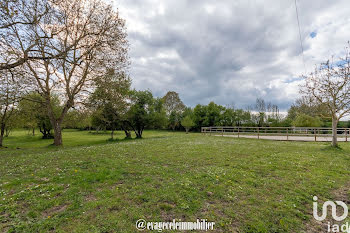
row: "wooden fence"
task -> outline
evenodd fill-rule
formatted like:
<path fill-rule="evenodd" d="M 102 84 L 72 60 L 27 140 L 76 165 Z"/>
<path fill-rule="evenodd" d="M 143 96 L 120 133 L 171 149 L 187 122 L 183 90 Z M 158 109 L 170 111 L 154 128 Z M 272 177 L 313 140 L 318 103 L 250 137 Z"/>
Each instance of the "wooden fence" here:
<path fill-rule="evenodd" d="M 320 137 L 332 137 L 332 128 L 322 128 L 300 127 L 223 127 L 201 127 L 201 133 L 205 135 L 235 135 L 238 137 L 246 135 L 251 135 L 255 136 L 259 139 L 264 136 L 283 136 L 287 140 L 294 136 L 299 137 L 313 137 L 315 142 Z M 337 134 L 339 138 L 344 138 L 347 143 L 348 140 L 348 136 L 350 136 L 350 128 L 337 128 Z"/>

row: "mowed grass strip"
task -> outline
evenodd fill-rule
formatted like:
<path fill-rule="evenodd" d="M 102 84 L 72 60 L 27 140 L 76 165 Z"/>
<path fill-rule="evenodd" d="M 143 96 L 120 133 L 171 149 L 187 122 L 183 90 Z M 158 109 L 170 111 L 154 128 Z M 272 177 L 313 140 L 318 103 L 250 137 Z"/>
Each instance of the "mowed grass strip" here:
<path fill-rule="evenodd" d="M 0 231 L 17 232 L 137 232 L 135 225 L 136 221 L 141 218 L 150 221 L 171 221 L 175 219 L 186 221 L 194 221 L 198 218 L 216 222 L 215 232 L 302 232 L 312 217 L 312 196 L 317 195 L 320 200 L 332 199 L 333 191 L 345 185 L 350 181 L 350 144 L 341 143 L 342 149 L 331 149 L 327 143 L 297 142 L 282 142 L 263 140 L 218 137 L 160 131 L 146 131 L 143 140 L 120 140 L 124 136 L 119 132 L 119 141 L 107 142 L 108 134 L 93 134 L 83 131 L 65 131 L 64 136 L 64 146 L 60 148 L 49 146 L 51 140 L 42 140 L 38 137 L 27 136 L 22 130 L 4 141 L 10 148 L 0 150 Z"/>

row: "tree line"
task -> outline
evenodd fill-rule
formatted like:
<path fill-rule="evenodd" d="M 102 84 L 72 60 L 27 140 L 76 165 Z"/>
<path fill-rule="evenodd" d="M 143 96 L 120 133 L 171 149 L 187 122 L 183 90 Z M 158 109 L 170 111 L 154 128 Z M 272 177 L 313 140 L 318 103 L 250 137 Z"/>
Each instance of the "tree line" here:
<path fill-rule="evenodd" d="M 86 130 L 99 132 L 110 130 L 112 140 L 116 130 L 122 130 L 125 134 L 125 138 L 131 138 L 131 131 L 135 134 L 137 138 L 142 138 L 144 129 L 165 129 L 175 131 L 200 131 L 201 127 L 212 126 L 245 126 L 250 127 L 254 126 L 265 127 L 282 127 L 297 126 L 301 127 L 312 126 L 316 127 L 329 125 L 329 118 L 320 118 L 327 113 L 322 106 L 313 105 L 304 98 L 297 101 L 290 109 L 287 116 L 281 114 L 277 105 L 265 102 L 262 98 L 256 99 L 256 104 L 245 109 L 236 108 L 232 106 L 224 106 L 211 102 L 207 105 L 199 104 L 192 108 L 185 105 L 177 92 L 170 91 L 160 98 L 155 98 L 150 90 L 140 91 L 131 89 L 131 78 L 124 73 L 119 73 L 111 68 L 103 77 L 98 79 L 94 90 L 83 103 L 67 111 L 62 123 L 62 128 Z M 37 128 L 44 139 L 54 138 L 54 129 L 43 98 L 37 91 L 21 96 L 5 125 L 5 137 L 15 128 L 26 128 L 29 134 L 35 135 Z M 64 107 L 58 95 L 53 95 L 50 100 L 52 110 L 54 115 L 59 115 Z"/>

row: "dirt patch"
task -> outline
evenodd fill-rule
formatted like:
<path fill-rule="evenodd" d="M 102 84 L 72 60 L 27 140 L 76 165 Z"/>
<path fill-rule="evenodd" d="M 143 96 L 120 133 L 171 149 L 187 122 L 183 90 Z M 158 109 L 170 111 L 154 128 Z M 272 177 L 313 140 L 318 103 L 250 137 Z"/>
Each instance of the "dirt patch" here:
<path fill-rule="evenodd" d="M 48 218 L 52 217 L 52 216 L 62 212 L 66 210 L 68 206 L 67 204 L 63 204 L 63 205 L 56 206 L 46 210 L 43 213 L 43 217 Z"/>
<path fill-rule="evenodd" d="M 305 231 L 306 233 L 323 232 L 329 232 L 328 229 L 328 223 L 332 225 L 336 224 L 340 225 L 344 224 L 343 222 L 339 222 L 334 220 L 331 213 L 331 208 L 328 208 L 327 215 L 326 219 L 322 221 L 323 222 L 318 221 L 312 217 L 308 223 L 306 224 Z M 350 188 L 350 182 L 349 182 L 342 187 L 332 192 L 333 200 L 336 201 L 341 201 L 348 205 L 349 207 L 350 201 L 350 196 L 349 198 Z M 343 208 L 342 208 L 338 206 L 337 211 L 337 216 L 341 216 L 343 213 Z M 310 215 L 313 216 L 313 214 L 311 211 Z M 319 205 L 321 204 L 319 201 Z"/>
<path fill-rule="evenodd" d="M 232 203 L 228 202 L 220 202 L 208 200 L 203 203 L 203 206 L 199 213 L 198 218 L 201 219 L 207 219 L 207 221 L 214 221 L 214 219 L 218 219 L 221 221 L 215 222 L 213 233 L 214 232 L 231 232 L 236 233 L 240 232 L 240 227 L 239 220 L 233 218 L 226 214 L 223 210 L 223 206 L 232 205 Z M 219 223 L 223 220 L 225 220 L 224 226 Z"/>
<path fill-rule="evenodd" d="M 50 181 L 50 179 L 46 177 L 42 177 L 44 178 L 40 178 L 41 181 L 46 182 Z"/>
<path fill-rule="evenodd" d="M 257 135 L 240 135 L 240 138 L 244 138 L 263 139 L 267 140 L 284 141 L 292 141 L 311 142 L 309 141 L 314 142 L 315 140 L 314 136 L 289 136 L 287 140 L 287 135 L 280 136 L 276 135 L 277 136 L 269 135 L 262 135 L 258 137 Z M 316 141 L 319 142 L 330 142 L 332 141 L 332 137 L 326 136 L 317 136 Z M 238 135 L 215 135 L 213 136 L 226 137 L 233 137 L 238 138 Z M 338 140 L 340 142 L 344 142 L 346 141 L 345 137 L 339 137 Z"/>
<path fill-rule="evenodd" d="M 96 201 L 97 199 L 95 195 L 91 194 L 89 194 L 89 195 L 85 197 L 85 201 L 89 202 L 90 201 Z"/>
<path fill-rule="evenodd" d="M 112 190 L 117 188 L 122 187 L 122 185 L 125 183 L 122 181 L 118 181 L 120 182 L 117 182 L 113 185 L 111 187 Z"/>

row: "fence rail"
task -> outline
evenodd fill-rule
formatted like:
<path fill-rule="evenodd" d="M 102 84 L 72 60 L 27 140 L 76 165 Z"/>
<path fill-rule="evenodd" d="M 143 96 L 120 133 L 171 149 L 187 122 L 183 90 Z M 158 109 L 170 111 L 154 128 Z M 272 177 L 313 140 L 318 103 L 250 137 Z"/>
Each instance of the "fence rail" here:
<path fill-rule="evenodd" d="M 333 133 L 331 128 L 323 128 L 317 127 L 319 128 L 307 127 L 223 127 L 201 127 L 201 133 L 205 135 L 209 134 L 210 135 L 235 135 L 238 137 L 246 135 L 252 135 L 257 137 L 258 139 L 263 136 L 284 136 L 287 141 L 293 136 L 302 137 L 313 137 L 316 142 L 318 137 L 332 137 Z M 337 137 L 344 138 L 347 143 L 350 133 L 350 128 L 337 128 Z"/>

